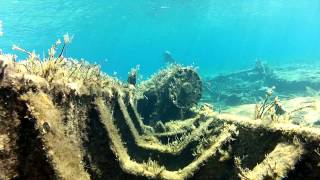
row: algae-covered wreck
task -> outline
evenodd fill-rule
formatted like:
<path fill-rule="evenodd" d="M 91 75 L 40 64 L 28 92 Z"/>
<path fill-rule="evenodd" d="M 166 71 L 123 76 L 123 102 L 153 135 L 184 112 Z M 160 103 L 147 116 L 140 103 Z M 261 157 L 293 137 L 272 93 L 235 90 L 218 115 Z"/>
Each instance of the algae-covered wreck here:
<path fill-rule="evenodd" d="M 320 176 L 320 156 L 319 151 L 320 129 L 280 122 L 263 123 L 263 120 L 216 112 L 212 106 L 207 104 L 197 105 L 202 93 L 202 83 L 196 71 L 191 67 L 172 65 L 158 73 L 149 80 L 135 86 L 123 83 L 101 72 L 99 66 L 63 57 L 62 53 L 56 57 L 54 45 L 48 58 L 41 60 L 33 53 L 29 53 L 29 59 L 17 63 L 12 55 L 1 55 L 0 109 L 0 179 L 123 179 L 130 178 L 139 179 L 143 178 L 164 179 L 295 179 L 305 178 L 314 179 Z"/>

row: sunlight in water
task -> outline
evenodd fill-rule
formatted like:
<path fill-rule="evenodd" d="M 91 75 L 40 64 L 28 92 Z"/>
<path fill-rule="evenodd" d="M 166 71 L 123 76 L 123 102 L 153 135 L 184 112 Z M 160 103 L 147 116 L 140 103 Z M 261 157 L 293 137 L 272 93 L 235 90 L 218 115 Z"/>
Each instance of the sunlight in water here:
<path fill-rule="evenodd" d="M 0 22 L 0 36 L 3 36 L 3 25 L 1 19 Z"/>

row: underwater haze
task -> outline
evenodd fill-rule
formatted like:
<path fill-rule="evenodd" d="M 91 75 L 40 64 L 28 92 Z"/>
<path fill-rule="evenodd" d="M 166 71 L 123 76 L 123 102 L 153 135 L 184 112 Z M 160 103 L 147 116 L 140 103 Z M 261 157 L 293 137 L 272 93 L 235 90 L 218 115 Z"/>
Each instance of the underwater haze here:
<path fill-rule="evenodd" d="M 115 74 L 122 79 L 126 79 L 127 73 L 131 68 L 139 64 L 141 72 L 144 76 L 148 76 L 156 71 L 164 65 L 163 55 L 164 51 L 170 51 L 174 59 L 183 64 L 199 66 L 199 70 L 202 75 L 208 75 L 224 71 L 239 69 L 253 64 L 256 59 L 260 59 L 274 65 L 290 63 L 303 63 L 320 62 L 320 0 L 185 0 L 97 0 L 93 1 L 87 0 L 76 1 L 72 0 L 0 0 L 0 19 L 2 23 L 0 42 L 0 48 L 7 53 L 13 53 L 11 49 L 12 44 L 16 44 L 28 50 L 34 50 L 41 55 L 47 51 L 55 41 L 66 33 L 74 35 L 74 39 L 67 52 L 68 57 L 83 58 L 89 61 L 101 64 L 103 70 L 110 74 Z M 24 54 L 19 54 L 19 59 L 25 58 Z"/>

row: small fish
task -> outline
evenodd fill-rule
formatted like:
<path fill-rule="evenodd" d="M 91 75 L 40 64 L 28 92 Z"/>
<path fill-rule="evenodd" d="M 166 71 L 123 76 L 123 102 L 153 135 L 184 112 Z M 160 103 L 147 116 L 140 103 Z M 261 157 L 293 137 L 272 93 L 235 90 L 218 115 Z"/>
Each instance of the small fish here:
<path fill-rule="evenodd" d="M 170 9 L 170 7 L 168 6 L 160 6 L 160 9 Z"/>
<path fill-rule="evenodd" d="M 171 52 L 166 50 L 163 55 L 165 63 L 172 64 L 173 64 L 177 61 L 172 57 Z"/>

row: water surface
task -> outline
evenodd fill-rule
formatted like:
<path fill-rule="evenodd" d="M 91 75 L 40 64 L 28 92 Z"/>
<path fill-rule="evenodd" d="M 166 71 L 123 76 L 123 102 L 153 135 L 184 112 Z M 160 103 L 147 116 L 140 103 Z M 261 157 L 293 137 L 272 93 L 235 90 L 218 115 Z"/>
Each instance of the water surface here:
<path fill-rule="evenodd" d="M 11 44 L 16 44 L 30 50 L 35 49 L 40 55 L 44 54 L 55 40 L 67 32 L 74 35 L 74 39 L 67 52 L 69 56 L 86 59 L 101 64 L 104 70 L 110 73 L 116 72 L 124 80 L 130 68 L 140 64 L 141 72 L 145 77 L 156 71 L 163 65 L 163 52 L 169 50 L 179 62 L 187 65 L 194 64 L 199 66 L 202 74 L 208 75 L 218 72 L 239 69 L 251 65 L 257 58 L 267 61 L 271 64 L 315 62 L 320 61 L 320 0 L 252 0 L 248 1 L 238 0 L 164 0 L 160 1 L 156 0 L 97 0 L 93 1 L 87 0 L 76 1 L 68 0 L 27 0 L 0 0 L 0 18 L 3 22 L 3 34 L 0 38 L 0 47 L 5 52 L 11 52 Z M 23 55 L 19 53 L 19 58 L 24 59 Z"/>

